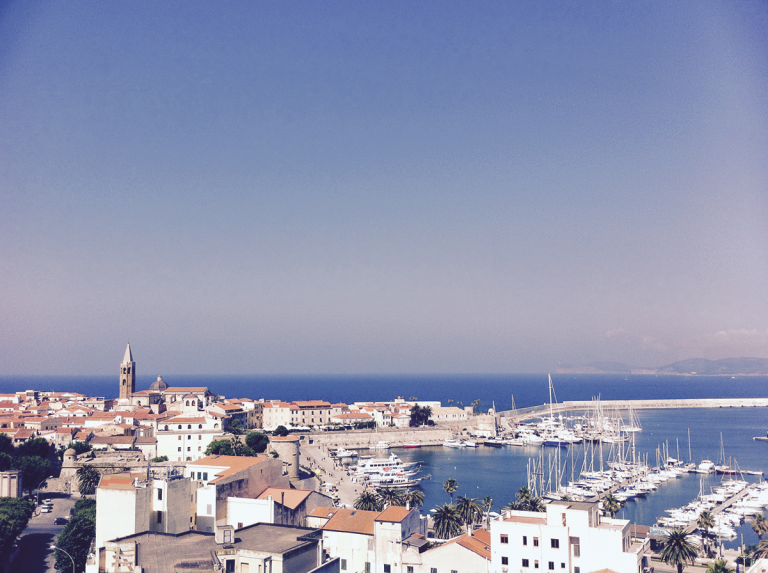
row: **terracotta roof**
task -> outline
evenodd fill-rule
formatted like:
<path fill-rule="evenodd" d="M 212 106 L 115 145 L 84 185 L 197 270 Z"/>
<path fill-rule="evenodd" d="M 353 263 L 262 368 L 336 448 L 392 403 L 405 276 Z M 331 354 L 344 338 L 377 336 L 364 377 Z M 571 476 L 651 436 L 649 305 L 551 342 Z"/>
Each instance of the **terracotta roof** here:
<path fill-rule="evenodd" d="M 380 512 L 338 508 L 334 516 L 321 528 L 324 530 L 373 535 L 375 527 L 375 521 Z"/>
<path fill-rule="evenodd" d="M 111 444 L 130 444 L 133 442 L 134 438 L 131 436 L 115 435 L 117 436 L 99 436 L 92 438 L 90 442 L 92 445 Z"/>
<path fill-rule="evenodd" d="M 337 512 L 338 508 L 326 507 L 316 507 L 307 517 L 329 518 L 333 516 Z"/>
<path fill-rule="evenodd" d="M 120 473 L 118 474 L 111 474 L 102 476 L 99 485 L 99 489 L 124 490 L 134 490 L 133 479 L 129 473 Z"/>
<path fill-rule="evenodd" d="M 285 494 L 284 501 L 285 501 L 284 506 L 294 510 L 302 503 L 303 503 L 312 492 L 312 490 L 304 490 L 270 487 L 260 494 L 257 499 L 264 500 L 271 496 L 275 502 L 281 503 L 283 493 Z"/>
<path fill-rule="evenodd" d="M 488 560 L 491 560 L 490 541 L 490 534 L 486 530 L 478 529 L 478 530 L 473 531 L 472 537 L 465 534 L 447 542 L 444 546 L 450 543 L 455 543 L 475 553 Z"/>
<path fill-rule="evenodd" d="M 413 510 L 397 506 L 390 506 L 377 516 L 376 521 L 380 521 L 398 523 L 402 522 Z"/>
<path fill-rule="evenodd" d="M 215 484 L 218 480 L 231 475 L 268 460 L 265 456 L 250 457 L 238 456 L 212 455 L 193 462 L 189 462 L 186 466 L 205 466 L 223 469 L 216 473 L 216 478 L 209 482 Z"/>
<path fill-rule="evenodd" d="M 140 436 L 136 438 L 136 445 L 145 444 L 156 444 L 157 442 L 157 437 Z"/>

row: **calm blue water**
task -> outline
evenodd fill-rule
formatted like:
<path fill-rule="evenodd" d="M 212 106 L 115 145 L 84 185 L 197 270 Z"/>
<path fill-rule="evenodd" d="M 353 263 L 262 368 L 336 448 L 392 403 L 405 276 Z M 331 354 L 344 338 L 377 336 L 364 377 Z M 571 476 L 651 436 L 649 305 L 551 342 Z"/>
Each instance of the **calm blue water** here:
<path fill-rule="evenodd" d="M 476 399 L 482 400 L 481 410 L 485 411 L 495 402 L 498 410 L 510 409 L 513 394 L 517 407 L 540 405 L 549 401 L 547 375 L 394 375 L 232 376 L 162 376 L 170 386 L 208 386 L 215 392 L 224 396 L 290 400 L 319 398 L 334 402 L 390 400 L 396 396 L 415 397 L 425 400 L 439 400 L 445 405 L 451 400 L 469 405 Z M 589 400 L 597 396 L 606 399 L 719 398 L 740 397 L 768 397 L 768 377 L 718 377 L 625 375 L 553 375 L 553 381 L 558 400 Z M 46 377 L 0 377 L 0 393 L 28 389 L 69 391 L 114 398 L 118 395 L 118 376 Z M 157 376 L 137 376 L 137 390 L 147 389 Z"/>
<path fill-rule="evenodd" d="M 464 404 L 480 398 L 483 412 L 495 402 L 498 410 L 511 408 L 513 394 L 517 408 L 544 404 L 549 400 L 547 375 L 464 375 L 384 376 L 366 375 L 362 376 L 163 376 L 171 386 L 206 386 L 223 396 L 290 400 L 303 399 L 324 399 L 331 402 L 380 401 L 400 396 Z M 720 435 L 722 431 L 724 456 L 735 459 L 740 468 L 768 472 L 768 443 L 752 441 L 753 436 L 764 436 L 768 427 L 768 408 L 726 408 L 722 409 L 648 410 L 637 412 L 644 430 L 636 435 L 636 456 L 647 456 L 651 465 L 655 465 L 657 451 L 666 445 L 671 456 L 688 461 L 688 432 L 690 428 L 691 459 L 697 463 L 705 458 L 718 461 L 720 454 Z M 434 447 L 417 450 L 396 450 L 405 459 L 418 459 L 424 463 L 423 473 L 432 475 L 432 480 L 422 482 L 426 496 L 425 509 L 449 501 L 441 486 L 450 476 L 460 482 L 457 494 L 480 498 L 491 495 L 496 511 L 514 499 L 514 493 L 525 483 L 528 459 L 542 457 L 546 469 L 555 450 L 551 448 L 455 449 Z M 768 377 L 708 377 L 596 375 L 554 375 L 553 380 L 558 400 L 627 399 L 768 397 Z M 689 474 L 682 478 L 666 482 L 645 499 L 628 502 L 618 516 L 649 526 L 668 508 L 682 506 L 695 498 L 701 485 L 706 491 L 720 480 L 715 476 L 706 476 L 700 485 L 700 474 Z M 84 394 L 111 397 L 117 397 L 117 376 L 82 376 L 78 377 L 0 377 L 0 393 L 29 389 L 79 392 Z M 575 475 L 582 466 L 585 454 L 583 445 L 567 453 L 566 477 L 570 478 L 572 457 Z M 136 390 L 147 389 L 156 376 L 138 376 Z M 758 540 L 746 524 L 739 529 L 748 545 Z M 607 459 L 613 453 L 604 445 L 603 457 Z M 594 466 L 599 467 L 599 456 L 594 456 Z"/>

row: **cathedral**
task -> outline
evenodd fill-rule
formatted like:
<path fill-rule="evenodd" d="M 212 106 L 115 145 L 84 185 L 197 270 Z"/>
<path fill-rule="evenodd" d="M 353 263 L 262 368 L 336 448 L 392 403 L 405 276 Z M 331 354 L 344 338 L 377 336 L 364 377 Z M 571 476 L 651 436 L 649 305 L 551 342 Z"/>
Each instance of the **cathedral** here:
<path fill-rule="evenodd" d="M 128 342 L 120 368 L 120 382 L 118 403 L 122 409 L 133 409 L 146 408 L 155 413 L 170 411 L 188 412 L 203 411 L 214 401 L 215 395 L 206 387 L 171 387 L 159 376 L 150 386 L 148 390 L 135 391 L 136 375 L 136 365 Z"/>

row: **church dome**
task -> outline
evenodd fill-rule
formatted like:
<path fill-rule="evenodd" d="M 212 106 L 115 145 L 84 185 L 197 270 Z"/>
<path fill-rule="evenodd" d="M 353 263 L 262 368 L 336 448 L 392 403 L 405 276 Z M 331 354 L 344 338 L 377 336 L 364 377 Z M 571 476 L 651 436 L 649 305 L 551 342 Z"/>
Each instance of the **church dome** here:
<path fill-rule="evenodd" d="M 163 381 L 162 376 L 158 376 L 157 380 L 152 383 L 149 389 L 151 391 L 158 392 L 162 392 L 168 389 L 168 384 Z"/>
<path fill-rule="evenodd" d="M 70 448 L 64 452 L 64 456 L 67 457 L 76 457 L 77 455 L 76 451 L 74 449 Z"/>

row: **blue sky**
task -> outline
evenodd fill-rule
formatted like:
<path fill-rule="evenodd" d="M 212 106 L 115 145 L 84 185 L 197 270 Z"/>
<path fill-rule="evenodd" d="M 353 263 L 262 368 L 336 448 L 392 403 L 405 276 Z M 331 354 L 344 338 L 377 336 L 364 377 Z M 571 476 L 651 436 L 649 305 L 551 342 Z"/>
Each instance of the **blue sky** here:
<path fill-rule="evenodd" d="M 559 364 L 610 360 L 650 367 L 689 357 L 768 356 L 768 5 L 763 2 L 696 2 L 5 2 L 0 10 L 0 374 L 101 374 L 114 372 L 129 339 L 144 374 L 546 372 Z"/>

